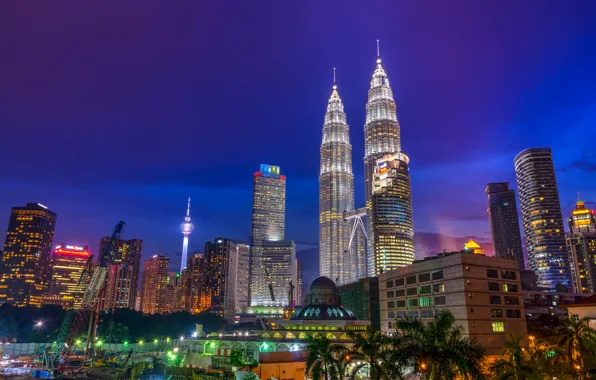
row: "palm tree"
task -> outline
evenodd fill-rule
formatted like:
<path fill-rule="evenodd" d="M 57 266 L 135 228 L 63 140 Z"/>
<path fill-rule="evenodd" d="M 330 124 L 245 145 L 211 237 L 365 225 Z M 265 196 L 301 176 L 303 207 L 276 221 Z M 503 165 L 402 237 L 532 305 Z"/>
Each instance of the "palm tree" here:
<path fill-rule="evenodd" d="M 367 333 L 362 333 L 350 332 L 349 335 L 354 342 L 348 354 L 352 362 L 360 362 L 360 364 L 354 366 L 351 370 L 351 378 L 355 379 L 360 369 L 368 366 L 371 380 L 396 380 L 401 377 L 399 361 L 395 361 L 396 357 L 392 355 L 393 351 L 391 347 L 391 339 L 377 330 Z"/>
<path fill-rule="evenodd" d="M 400 319 L 396 323 L 398 333 L 394 339 L 394 347 L 403 353 L 409 365 L 413 367 L 415 372 L 420 373 L 426 380 L 450 379 L 460 376 L 473 379 L 483 379 L 480 369 L 485 350 L 474 340 L 463 336 L 462 326 L 456 326 L 454 317 L 449 311 L 441 311 L 434 320 L 425 325 L 418 319 Z"/>
<path fill-rule="evenodd" d="M 564 320 L 560 331 L 561 337 L 558 343 L 559 345 L 564 351 L 570 361 L 583 368 L 584 366 L 584 356 L 591 354 L 589 347 L 592 343 L 596 342 L 596 331 L 589 326 L 589 319 L 585 317 L 579 320 L 575 320 L 574 318 L 568 318 Z"/>
<path fill-rule="evenodd" d="M 534 372 L 528 361 L 528 354 L 522 346 L 521 337 L 515 337 L 509 334 L 504 346 L 504 350 L 503 357 L 495 362 L 491 367 L 491 371 L 493 371 L 498 379 L 503 380 L 522 380 L 526 379 Z"/>
<path fill-rule="evenodd" d="M 323 376 L 325 380 L 340 380 L 343 373 L 340 374 L 341 368 L 340 361 L 343 360 L 343 354 L 346 350 L 345 346 L 331 343 L 329 339 L 322 337 L 307 337 L 307 347 L 308 355 L 306 363 L 307 374 L 311 374 L 313 379 L 320 380 Z"/>

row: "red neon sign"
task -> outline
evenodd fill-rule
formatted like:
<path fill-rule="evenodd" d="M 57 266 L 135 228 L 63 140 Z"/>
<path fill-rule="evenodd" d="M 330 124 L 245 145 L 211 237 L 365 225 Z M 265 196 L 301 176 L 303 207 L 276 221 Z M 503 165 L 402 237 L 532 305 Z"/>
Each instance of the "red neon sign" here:
<path fill-rule="evenodd" d="M 56 249 L 54 252 L 55 255 L 68 256 L 83 257 L 87 258 L 91 256 L 90 252 L 87 251 L 73 250 L 64 249 L 60 248 L 61 249 Z"/>

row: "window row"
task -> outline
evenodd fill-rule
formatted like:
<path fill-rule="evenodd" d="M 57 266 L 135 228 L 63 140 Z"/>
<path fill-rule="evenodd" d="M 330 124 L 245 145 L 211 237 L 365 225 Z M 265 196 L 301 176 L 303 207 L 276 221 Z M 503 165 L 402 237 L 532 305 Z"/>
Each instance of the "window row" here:
<path fill-rule="evenodd" d="M 518 285 L 516 284 L 502 284 L 502 291 L 505 292 L 518 292 Z M 489 282 L 488 285 L 488 290 L 491 291 L 500 291 L 501 287 L 500 289 L 499 283 L 495 282 Z"/>
<path fill-rule="evenodd" d="M 521 318 L 521 310 L 519 309 L 506 309 L 505 311 L 505 315 L 509 318 Z M 503 309 L 492 309 L 491 312 L 493 318 L 503 318 Z"/>
<path fill-rule="evenodd" d="M 388 289 L 395 287 L 400 287 L 405 285 L 405 284 L 409 285 L 419 283 L 434 281 L 443 279 L 443 270 L 415 275 L 408 276 L 404 278 L 400 278 L 393 280 L 389 280 L 386 284 Z"/>
<path fill-rule="evenodd" d="M 405 300 L 389 301 L 387 303 L 387 309 L 402 308 L 427 307 L 431 307 L 434 305 L 446 305 L 446 296 L 439 296 L 437 297 L 429 297 L 413 298 Z"/>
<path fill-rule="evenodd" d="M 520 303 L 519 297 L 515 296 L 504 296 L 504 304 L 507 305 L 519 305 Z M 489 299 L 489 303 L 492 304 L 501 304 L 502 300 L 501 296 L 490 296 Z"/>
<path fill-rule="evenodd" d="M 514 280 L 518 279 L 515 271 L 511 271 L 503 270 L 501 272 L 501 278 L 503 279 Z M 499 271 L 496 269 L 487 269 L 486 271 L 488 279 L 489 278 L 499 278 Z"/>
<path fill-rule="evenodd" d="M 406 295 L 411 296 L 419 294 L 441 293 L 445 292 L 445 284 L 442 283 L 440 284 L 425 285 L 417 287 L 409 287 L 406 289 L 400 289 L 387 291 L 387 298 L 402 297 Z"/>

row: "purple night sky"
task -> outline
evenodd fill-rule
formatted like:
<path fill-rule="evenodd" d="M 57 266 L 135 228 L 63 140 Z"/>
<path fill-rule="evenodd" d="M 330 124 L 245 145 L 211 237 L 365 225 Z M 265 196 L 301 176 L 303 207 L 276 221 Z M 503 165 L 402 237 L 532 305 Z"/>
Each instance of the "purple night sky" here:
<path fill-rule="evenodd" d="M 585 201 L 596 201 L 596 1 L 447 1 L 419 2 L 389 1 L 307 1 L 47 2 L 9 1 L 0 3 L 0 137 L 3 160 L 0 166 L 0 228 L 6 228 L 11 207 L 40 201 L 58 214 L 55 243 L 63 241 L 89 245 L 96 253 L 99 237 L 110 234 L 118 220 L 126 221 L 124 237 L 144 239 L 144 257 L 161 252 L 179 262 L 182 239 L 179 228 L 185 212 L 187 193 L 193 194 L 192 215 L 196 228 L 190 239 L 190 251 L 202 251 L 204 242 L 220 236 L 247 240 L 251 226 L 252 177 L 262 163 L 279 165 L 288 179 L 286 237 L 297 242 L 310 279 L 317 269 L 319 152 L 324 114 L 332 83 L 332 67 L 337 67 L 338 84 L 351 129 L 357 206 L 363 206 L 363 129 L 368 85 L 375 65 L 375 39 L 381 39 L 381 55 L 397 101 L 404 153 L 410 155 L 415 229 L 434 248 L 454 249 L 451 237 L 477 236 L 486 239 L 489 234 L 484 187 L 490 181 L 514 181 L 513 156 L 524 148 L 549 145 L 553 150 L 563 210 L 566 218 L 580 190 Z"/>

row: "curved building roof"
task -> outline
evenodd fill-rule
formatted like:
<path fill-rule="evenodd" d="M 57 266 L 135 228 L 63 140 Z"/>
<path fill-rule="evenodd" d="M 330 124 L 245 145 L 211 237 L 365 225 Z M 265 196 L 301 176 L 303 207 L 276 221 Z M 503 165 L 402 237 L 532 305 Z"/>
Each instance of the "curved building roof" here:
<path fill-rule="evenodd" d="M 314 280 L 311 286 L 310 291 L 306 298 L 306 305 L 301 307 L 297 308 L 290 320 L 357 320 L 353 312 L 341 306 L 341 300 L 335 283 L 327 277 L 321 276 Z"/>

